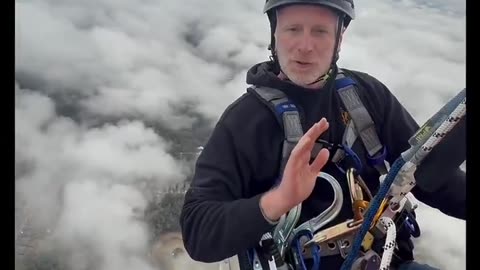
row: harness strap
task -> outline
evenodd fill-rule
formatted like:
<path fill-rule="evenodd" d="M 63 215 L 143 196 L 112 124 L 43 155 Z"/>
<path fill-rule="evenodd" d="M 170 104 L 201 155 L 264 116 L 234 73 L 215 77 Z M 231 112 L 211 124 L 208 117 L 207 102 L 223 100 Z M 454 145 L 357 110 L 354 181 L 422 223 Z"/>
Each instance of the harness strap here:
<path fill-rule="evenodd" d="M 261 101 L 267 105 L 274 113 L 279 124 L 283 127 L 284 137 L 279 175 L 276 181 L 275 185 L 279 184 L 282 178 L 283 173 L 288 160 L 293 149 L 304 134 L 298 110 L 295 104 L 289 100 L 285 94 L 280 90 L 268 87 L 262 87 L 254 86 L 248 89 L 260 98 Z M 255 256 L 253 262 L 255 270 L 260 270 L 264 268 L 272 270 L 271 266 L 262 267 L 261 265 L 262 261 L 258 258 L 256 250 L 254 248 L 252 251 Z M 296 219 L 292 222 L 295 224 L 300 216 L 300 213 L 287 216 Z M 285 222 L 285 216 L 282 216 L 283 221 L 280 222 L 279 225 Z M 281 268 L 287 267 L 285 264 Z"/>
<path fill-rule="evenodd" d="M 345 76 L 342 70 L 339 70 L 336 78 L 335 85 L 340 98 L 349 114 L 352 119 L 347 125 L 343 138 L 343 143 L 349 148 L 351 148 L 358 137 L 361 139 L 368 153 L 367 157 L 369 164 L 376 168 L 382 176 L 388 172 L 385 162 L 386 154 L 387 154 L 386 149 L 381 143 L 378 137 L 373 120 L 362 102 L 355 88 L 356 82 L 352 79 Z"/>
<path fill-rule="evenodd" d="M 295 104 L 290 101 L 282 91 L 268 87 L 261 87 L 255 86 L 251 88 L 256 93 L 268 104 L 273 104 L 275 114 L 284 131 L 284 139 L 280 172 L 283 173 L 291 152 L 304 133 L 302 127 L 298 110 Z M 281 178 L 279 176 L 278 182 Z"/>

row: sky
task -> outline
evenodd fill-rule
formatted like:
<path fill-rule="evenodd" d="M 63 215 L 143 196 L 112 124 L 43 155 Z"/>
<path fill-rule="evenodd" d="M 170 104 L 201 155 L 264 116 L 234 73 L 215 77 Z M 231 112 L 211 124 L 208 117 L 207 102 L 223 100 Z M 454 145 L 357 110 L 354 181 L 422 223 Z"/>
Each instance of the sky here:
<path fill-rule="evenodd" d="M 34 222 L 52 229 L 52 239 L 70 254 L 71 269 L 85 269 L 92 263 L 105 270 L 122 269 L 153 269 L 143 255 L 148 248 L 148 231 L 137 213 L 148 205 L 144 184 L 160 187 L 184 180 L 189 171 L 188 165 L 177 157 L 178 151 L 192 152 L 205 141 L 219 116 L 228 105 L 246 91 L 246 71 L 257 62 L 268 60 L 269 24 L 262 10 L 264 1 L 252 0 L 186 0 L 182 1 L 70 0 L 17 0 L 15 15 L 15 175 L 17 197 L 28 205 Z M 465 0 L 438 0 L 432 3 L 425 0 L 356 0 L 356 17 L 343 37 L 339 66 L 369 73 L 384 83 L 419 123 L 423 123 L 449 99 L 465 87 Z M 444 215 L 438 211 L 420 203 L 418 219 L 422 227 L 422 237 L 415 240 L 418 260 L 443 269 L 465 269 L 465 222 Z"/>

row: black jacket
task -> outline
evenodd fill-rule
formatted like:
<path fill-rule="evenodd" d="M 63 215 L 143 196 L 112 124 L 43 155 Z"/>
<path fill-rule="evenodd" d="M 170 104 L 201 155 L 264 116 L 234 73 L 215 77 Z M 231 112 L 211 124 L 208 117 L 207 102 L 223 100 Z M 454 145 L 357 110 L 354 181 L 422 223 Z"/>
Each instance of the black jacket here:
<path fill-rule="evenodd" d="M 180 220 L 185 247 L 190 256 L 195 260 L 206 262 L 214 262 L 242 253 L 256 245 L 264 233 L 274 227 L 263 218 L 259 205 L 260 196 L 271 187 L 279 172 L 282 144 L 284 135 L 272 111 L 252 94 L 247 92 L 227 108 L 218 122 L 196 163 L 195 173 L 190 188 L 186 194 Z M 359 95 L 375 122 L 380 139 L 388 150 L 387 160 L 391 165 L 398 156 L 409 147 L 408 140 L 419 127 L 411 116 L 385 86 L 370 75 L 356 71 L 344 70 L 359 84 Z M 247 84 L 272 87 L 283 91 L 299 106 L 304 132 L 322 117 L 326 117 L 330 124 L 329 130 L 321 137 L 333 143 L 340 143 L 345 127 L 341 116 L 340 101 L 330 82 L 322 90 L 312 91 L 278 79 L 267 62 L 255 65 L 247 73 Z M 424 193 L 417 187 L 413 189 L 413 194 L 420 200 L 452 216 L 465 218 L 465 188 L 456 188 L 454 193 L 447 186 L 435 194 Z M 328 182 L 319 180 L 310 197 L 303 202 L 299 224 L 317 215 L 331 204 L 333 197 L 333 192 Z M 329 161 L 323 170 L 337 178 L 344 190 L 344 197 L 349 198 L 346 177 Z M 376 192 L 379 184 L 377 171 L 372 168 L 368 168 L 361 174 L 372 192 Z M 338 269 L 342 262 L 340 256 L 322 257 L 322 269 Z M 342 222 L 352 217 L 352 213 L 350 200 L 344 200 L 342 211 L 332 224 Z M 365 153 L 359 139 L 353 149 L 363 158 Z M 458 181 L 465 181 L 461 174 Z"/>

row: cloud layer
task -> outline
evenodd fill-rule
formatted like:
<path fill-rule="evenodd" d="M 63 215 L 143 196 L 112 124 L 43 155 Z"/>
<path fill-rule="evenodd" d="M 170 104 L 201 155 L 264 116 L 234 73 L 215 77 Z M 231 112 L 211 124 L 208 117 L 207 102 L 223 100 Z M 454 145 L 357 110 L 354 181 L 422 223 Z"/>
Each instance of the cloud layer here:
<path fill-rule="evenodd" d="M 19 0 L 16 4 L 15 32 L 16 58 L 15 76 L 16 148 L 16 190 L 33 211 L 36 223 L 55 229 L 54 237 L 63 246 L 74 248 L 79 238 L 84 244 L 81 254 L 90 254 L 101 269 L 149 269 L 149 263 L 142 256 L 147 248 L 147 230 L 136 213 L 145 208 L 148 199 L 145 193 L 185 178 L 189 168 L 175 156 L 178 151 L 192 151 L 208 137 L 209 132 L 226 106 L 245 91 L 245 73 L 254 63 L 268 59 L 269 28 L 267 19 L 262 13 L 263 2 L 254 0 L 232 1 L 209 0 L 161 1 L 142 0 L 137 2 L 118 0 L 83 1 Z M 465 85 L 465 3 L 457 0 L 440 0 L 434 5 L 422 0 L 357 0 L 357 17 L 346 32 L 339 62 L 342 66 L 367 72 L 384 82 L 421 124 Z M 465 223 L 444 215 L 422 204 L 419 209 L 419 220 L 423 228 L 423 237 L 417 241 L 416 253 L 422 261 L 447 269 L 465 269 Z M 83 260 L 72 256 L 72 263 Z"/>

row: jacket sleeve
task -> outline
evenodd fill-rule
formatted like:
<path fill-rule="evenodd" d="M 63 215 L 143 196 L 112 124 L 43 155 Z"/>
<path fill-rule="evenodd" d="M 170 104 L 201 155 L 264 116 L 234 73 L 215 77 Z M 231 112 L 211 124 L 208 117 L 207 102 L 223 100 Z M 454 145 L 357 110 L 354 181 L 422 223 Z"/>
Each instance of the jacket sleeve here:
<path fill-rule="evenodd" d="M 441 175 L 434 175 L 432 176 L 442 178 L 441 181 L 445 181 L 445 184 L 441 186 L 435 192 L 427 192 L 418 184 L 413 188 L 412 192 L 417 199 L 433 207 L 435 207 L 445 214 L 456 218 L 466 220 L 466 181 L 465 172 L 458 168 Z M 432 174 L 436 174 L 434 171 Z"/>
<path fill-rule="evenodd" d="M 420 165 L 415 174 L 417 185 L 413 188 L 411 192 L 417 199 L 430 206 L 436 208 L 445 214 L 453 217 L 465 219 L 466 197 L 465 184 L 465 174 L 459 167 L 460 164 L 448 164 L 451 160 L 443 155 L 436 155 L 435 161 L 430 163 L 428 168 L 422 169 Z M 382 85 L 384 94 L 384 107 L 385 109 L 382 127 L 382 137 L 388 151 L 387 161 L 391 164 L 406 150 L 410 147 L 408 141 L 419 128 L 419 126 L 413 118 L 397 99 L 386 87 Z M 425 187 L 430 186 L 429 181 L 436 181 L 435 189 Z M 441 170 L 436 170 L 437 166 L 444 168 Z M 427 158 L 434 155 L 433 152 Z"/>
<path fill-rule="evenodd" d="M 194 176 L 190 188 L 187 192 L 180 218 L 180 222 L 185 248 L 192 259 L 204 262 L 216 262 L 243 252 L 252 247 L 259 241 L 264 232 L 273 228 L 273 224 L 269 223 L 264 217 L 259 206 L 260 194 L 250 198 L 244 198 L 247 180 L 251 173 L 246 158 L 242 156 L 240 149 L 235 145 L 231 131 L 219 122 L 215 128 L 209 140 L 205 146 L 197 161 Z"/>

